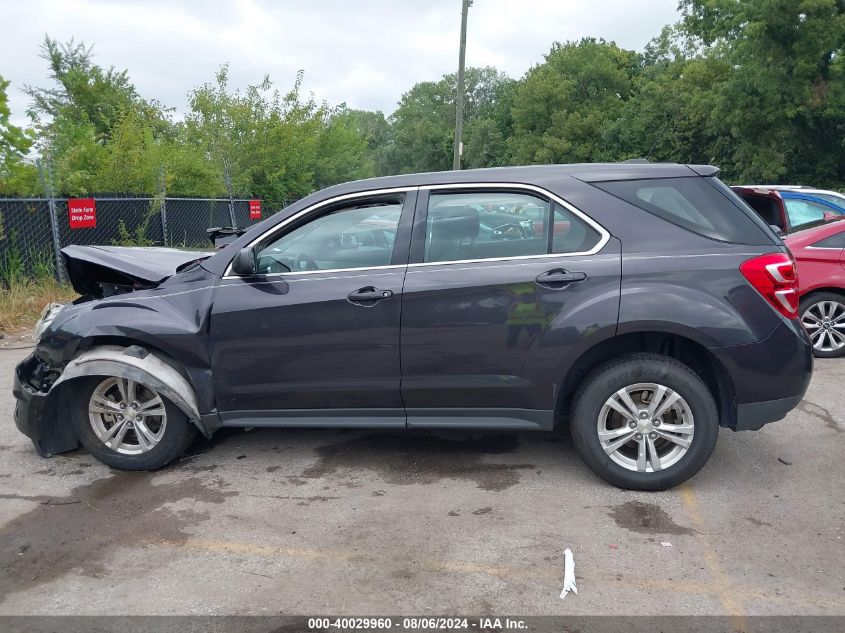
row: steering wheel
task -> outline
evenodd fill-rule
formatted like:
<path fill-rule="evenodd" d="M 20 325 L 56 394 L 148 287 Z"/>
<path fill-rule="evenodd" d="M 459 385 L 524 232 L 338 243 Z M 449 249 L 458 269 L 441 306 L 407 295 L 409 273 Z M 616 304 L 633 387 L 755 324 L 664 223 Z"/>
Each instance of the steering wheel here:
<path fill-rule="evenodd" d="M 312 270 L 319 270 L 319 268 L 311 257 L 304 253 L 299 253 L 294 260 L 293 272 L 307 271 Z"/>
<path fill-rule="evenodd" d="M 507 223 L 494 228 L 491 236 L 491 240 L 525 239 L 528 237 L 525 227 L 519 223 Z M 516 229 L 518 233 L 514 234 L 512 229 Z"/>

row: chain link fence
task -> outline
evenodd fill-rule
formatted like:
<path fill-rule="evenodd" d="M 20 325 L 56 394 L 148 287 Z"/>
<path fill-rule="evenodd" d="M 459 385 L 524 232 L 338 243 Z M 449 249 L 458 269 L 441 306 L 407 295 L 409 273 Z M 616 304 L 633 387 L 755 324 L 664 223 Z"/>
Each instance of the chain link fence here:
<path fill-rule="evenodd" d="M 70 198 L 0 198 L 0 281 L 6 282 L 19 277 L 55 277 L 60 281 L 67 279 L 58 250 L 70 244 L 87 245 L 163 246 L 208 250 L 213 248 L 206 232 L 207 228 L 234 226 L 246 229 L 271 213 L 260 205 L 260 201 L 243 199 L 220 199 L 168 197 L 125 197 L 109 194 L 80 199 Z M 260 209 L 260 217 L 256 217 L 256 209 Z"/>

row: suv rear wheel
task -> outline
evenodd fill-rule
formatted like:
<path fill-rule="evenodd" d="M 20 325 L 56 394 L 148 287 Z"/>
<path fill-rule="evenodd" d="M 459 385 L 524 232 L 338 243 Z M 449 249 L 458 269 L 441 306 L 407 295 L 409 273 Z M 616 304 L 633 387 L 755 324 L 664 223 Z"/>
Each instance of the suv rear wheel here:
<path fill-rule="evenodd" d="M 643 353 L 630 355 L 601 366 L 587 377 L 575 395 L 571 425 L 572 436 L 576 448 L 593 471 L 608 482 L 624 488 L 640 490 L 664 490 L 677 485 L 691 477 L 701 469 L 713 452 L 719 429 L 717 409 L 711 393 L 701 378 L 685 365 L 667 356 Z"/>

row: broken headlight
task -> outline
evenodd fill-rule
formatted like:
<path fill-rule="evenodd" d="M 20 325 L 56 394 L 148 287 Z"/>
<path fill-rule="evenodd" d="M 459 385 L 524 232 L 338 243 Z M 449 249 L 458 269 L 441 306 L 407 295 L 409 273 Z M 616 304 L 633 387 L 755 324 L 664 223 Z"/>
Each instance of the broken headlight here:
<path fill-rule="evenodd" d="M 33 338 L 36 343 L 39 342 L 42 335 L 58 314 L 65 304 L 55 303 L 50 303 L 43 308 L 41 315 L 34 328 L 33 333 Z"/>

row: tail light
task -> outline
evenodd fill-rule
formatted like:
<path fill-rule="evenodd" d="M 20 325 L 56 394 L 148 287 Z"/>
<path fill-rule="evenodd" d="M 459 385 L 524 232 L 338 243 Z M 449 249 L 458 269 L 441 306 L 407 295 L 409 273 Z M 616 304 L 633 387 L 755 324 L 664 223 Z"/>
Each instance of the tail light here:
<path fill-rule="evenodd" d="M 743 262 L 740 266 L 740 271 L 747 280 L 778 312 L 790 319 L 797 318 L 799 297 L 797 272 L 795 263 L 791 255 L 783 253 L 770 253 Z"/>

